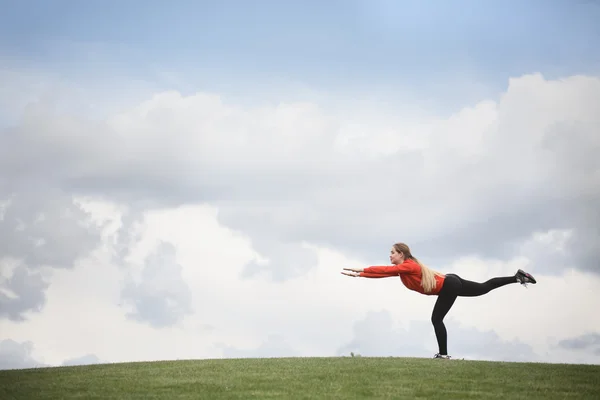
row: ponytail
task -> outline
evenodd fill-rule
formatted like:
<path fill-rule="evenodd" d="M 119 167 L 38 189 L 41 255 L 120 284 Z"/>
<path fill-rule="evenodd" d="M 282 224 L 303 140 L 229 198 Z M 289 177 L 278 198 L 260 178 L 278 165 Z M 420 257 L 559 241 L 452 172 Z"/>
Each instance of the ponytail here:
<path fill-rule="evenodd" d="M 408 245 L 404 243 L 395 243 L 393 247 L 399 253 L 403 253 L 406 259 L 411 259 L 421 266 L 421 285 L 423 288 L 425 293 L 430 293 L 437 285 L 436 276 L 444 276 L 444 275 L 427 267 L 412 255 L 410 249 Z"/>
<path fill-rule="evenodd" d="M 433 270 L 426 266 L 413 256 L 411 254 L 410 258 L 414 260 L 418 264 L 420 265 L 421 269 L 421 285 L 426 293 L 430 293 L 434 289 L 435 289 L 437 285 L 437 280 L 436 282 L 435 276 L 443 276 L 438 272 Z"/>

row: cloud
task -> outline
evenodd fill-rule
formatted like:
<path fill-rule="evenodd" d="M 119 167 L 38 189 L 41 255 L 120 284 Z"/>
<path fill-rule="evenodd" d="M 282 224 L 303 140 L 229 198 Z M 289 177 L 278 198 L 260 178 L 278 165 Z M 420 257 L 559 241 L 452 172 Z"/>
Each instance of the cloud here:
<path fill-rule="evenodd" d="M 0 221 L 0 254 L 4 255 L 0 263 L 1 268 L 0 281 L 0 317 L 7 317 L 13 320 L 24 321 L 27 312 L 40 312 L 45 302 L 45 292 L 48 287 L 49 269 L 73 268 L 79 259 L 88 255 L 101 244 L 101 226 L 94 225 L 87 214 L 77 205 L 69 195 L 46 185 L 29 186 L 22 184 L 17 187 L 17 182 L 9 182 L 14 189 L 6 199 Z"/>
<path fill-rule="evenodd" d="M 401 357 L 422 357 L 427 354 L 433 355 L 437 352 L 437 342 L 434 335 L 432 325 L 424 321 L 411 321 L 405 324 L 407 327 L 396 326 L 392 317 L 387 310 L 369 312 L 354 324 L 352 340 L 338 349 L 337 354 L 342 355 L 359 354 L 363 356 L 371 356 L 384 357 L 388 356 Z M 472 327 L 464 326 L 452 318 L 446 318 L 445 322 L 448 333 L 448 348 L 449 354 L 457 358 L 478 359 L 487 359 L 501 361 L 532 361 L 537 358 L 531 346 L 518 340 L 510 341 L 503 340 L 493 330 L 483 331 Z"/>
<path fill-rule="evenodd" d="M 399 103 L 393 113 L 347 100 L 331 103 L 232 104 L 215 94 L 162 92 L 137 105 L 94 118 L 64 105 L 69 99 L 44 95 L 25 109 L 17 122 L 0 133 L 0 193 L 8 202 L 0 226 L 0 248 L 8 258 L 2 262 L 0 331 L 5 335 L 34 342 L 49 362 L 56 364 L 89 353 L 108 361 L 266 354 L 328 355 L 357 347 L 370 354 L 434 354 L 435 343 L 429 321 L 433 299 L 407 292 L 396 279 L 372 282 L 339 276 L 342 266 L 386 263 L 390 244 L 399 240 L 408 242 L 419 257 L 438 269 L 482 280 L 497 274 L 511 274 L 520 267 L 533 271 L 541 284 L 526 290 L 516 286 L 473 301 L 459 300 L 452 312 L 451 348 L 472 358 L 503 356 L 490 348 L 498 348 L 512 359 L 534 359 L 548 349 L 549 343 L 593 329 L 598 320 L 588 316 L 598 281 L 597 248 L 598 160 L 594 154 L 600 117 L 593 106 L 600 98 L 600 80 L 578 76 L 552 82 L 532 74 L 511 80 L 506 92 L 496 100 L 485 100 L 449 117 L 431 117 Z M 398 336 L 423 341 L 409 349 L 395 342 L 389 349 L 353 338 L 353 326 L 381 341 Z M 550 316 L 514 310 L 548 308 L 555 312 Z M 65 331 L 74 315 L 82 325 Z M 110 222 L 96 216 L 110 209 Z M 462 334 L 481 346 L 461 342 Z M 116 333 L 109 334 L 104 327 L 113 325 Z"/>
<path fill-rule="evenodd" d="M 45 302 L 45 292 L 49 285 L 40 272 L 32 272 L 22 264 L 13 269 L 10 277 L 6 277 L 0 276 L 0 317 L 9 319 L 15 321 L 22 321 L 26 320 L 25 313 L 29 311 L 40 312 Z"/>
<path fill-rule="evenodd" d="M 113 257 L 112 261 L 125 268 L 127 259 L 130 255 L 132 250 L 141 240 L 140 225 L 143 224 L 143 208 L 131 208 L 123 210 L 119 220 L 120 225 L 117 230 L 113 233 L 114 241 L 112 245 L 113 253 Z"/>
<path fill-rule="evenodd" d="M 290 243 L 283 243 L 271 239 L 253 240 L 252 245 L 255 250 L 262 254 L 268 254 L 267 260 L 261 259 L 253 260 L 246 265 L 241 275 L 243 278 L 250 278 L 261 274 L 261 272 L 268 272 L 275 282 L 279 282 L 299 276 L 304 275 L 309 268 L 316 266 L 317 262 L 317 256 L 313 249 L 302 246 L 302 243 L 298 244 Z"/>
<path fill-rule="evenodd" d="M 8 339 L 0 341 L 0 369 L 20 369 L 42 367 L 48 366 L 47 365 L 39 362 L 32 357 L 33 345 L 32 341 L 27 341 L 19 343 L 11 339 Z"/>
<path fill-rule="evenodd" d="M 178 323 L 187 315 L 192 314 L 192 292 L 182 276 L 182 267 L 176 262 L 176 248 L 170 243 L 162 242 L 157 245 L 155 251 L 145 260 L 145 264 L 138 279 L 130 277 L 126 282 L 122 292 L 122 297 L 125 305 L 131 305 L 133 310 L 127 313 L 127 316 L 137 321 L 148 322 L 152 327 L 161 328 Z"/>
<path fill-rule="evenodd" d="M 422 356 L 429 353 L 433 356 L 435 347 L 426 345 L 432 340 L 425 340 L 426 337 L 430 339 L 430 329 L 423 329 L 423 325 L 415 327 L 411 333 L 400 328 L 394 328 L 393 320 L 389 312 L 385 311 L 369 311 L 362 320 L 357 321 L 354 325 L 353 332 L 353 339 L 348 343 L 340 347 L 337 352 L 338 355 L 349 355 L 351 352 L 365 356 L 374 356 L 378 357 L 389 356 Z"/>
<path fill-rule="evenodd" d="M 258 258 L 249 238 L 218 223 L 218 209 L 208 206 L 186 206 L 145 212 L 135 230 L 138 237 L 123 263 L 115 263 L 111 246 L 122 213 L 116 207 L 95 203 L 82 206 L 98 221 L 110 220 L 111 229 L 102 236 L 106 242 L 94 256 L 82 259 L 74 269 L 62 269 L 54 271 L 44 311 L 24 323 L 0 321 L 0 334 L 36 344 L 36 354 L 31 356 L 54 366 L 89 353 L 106 362 L 286 355 L 311 356 L 347 355 L 352 351 L 364 354 L 432 356 L 437 348 L 429 318 L 436 298 L 418 295 L 405 289 L 397 278 L 374 280 L 348 278 L 340 274 L 341 267 L 364 266 L 364 261 L 337 250 L 306 245 L 317 254 L 317 264 L 305 273 L 276 283 L 263 271 L 241 280 L 244 267 Z M 580 360 L 577 352 L 553 348 L 556 341 L 594 330 L 600 320 L 589 312 L 589 304 L 597 303 L 599 276 L 568 269 L 560 277 L 536 272 L 540 284 L 525 289 L 515 284 L 476 298 L 458 299 L 448 318 L 450 348 L 456 357 L 494 359 L 500 358 L 493 348 L 501 349 L 515 359 L 569 362 Z M 129 277 L 151 294 L 161 291 L 162 281 L 141 280 L 143 270 L 156 255 L 159 243 L 169 243 L 165 261 L 154 265 L 169 279 L 185 281 L 191 292 L 191 313 L 174 324 L 157 328 L 148 321 L 162 321 L 164 305 L 145 309 L 145 319 L 140 321 L 125 316 L 128 310 L 135 311 L 134 302 L 123 308 L 122 290 Z M 513 273 L 517 268 L 529 265 L 530 261 L 522 258 L 507 261 L 472 257 L 441 265 L 442 270 L 476 280 Z M 354 339 L 368 336 L 368 345 Z M 532 312 L 548 308 L 552 313 Z M 535 350 L 531 355 L 523 344 Z M 388 341 L 386 346 L 373 345 Z M 599 361 L 588 357 L 587 362 Z"/>
<path fill-rule="evenodd" d="M 0 370 L 15 369 L 38 368 L 51 366 L 51 365 L 37 361 L 33 355 L 34 345 L 32 341 L 17 342 L 11 339 L 0 340 Z M 83 356 L 65 360 L 61 365 L 65 366 L 86 365 L 103 363 L 95 354 L 87 354 Z"/>
<path fill-rule="evenodd" d="M 343 112 L 311 103 L 283 103 L 276 106 L 236 106 L 213 94 L 197 93 L 186 97 L 176 92 L 162 92 L 140 105 L 98 121 L 56 112 L 43 101 L 29 106 L 19 125 L 5 132 L 0 164 L 22 181 L 49 179 L 72 193 L 102 196 L 145 208 L 207 202 L 219 207 L 219 221 L 250 236 L 265 258 L 274 260 L 261 266 L 279 280 L 297 275 L 298 266 L 281 264 L 282 254 L 301 251 L 303 242 L 332 246 L 370 258 L 398 239 L 413 244 L 418 253 L 440 259 L 469 254 L 499 256 L 513 251 L 535 231 L 572 229 L 573 235 L 566 251 L 579 260 L 578 267 L 597 272 L 595 204 L 600 203 L 598 180 L 599 162 L 594 155 L 600 141 L 594 133 L 600 121 L 593 105 L 600 101 L 600 79 L 576 76 L 550 82 L 538 74 L 511 79 L 506 92 L 496 101 L 483 101 L 448 118 L 405 122 L 402 118 L 367 109 L 352 115 L 351 103 Z M 315 257 L 305 253 L 302 265 L 309 267 Z M 412 111 L 404 105 L 397 113 Z M 396 226 L 403 226 L 400 238 Z"/>
<path fill-rule="evenodd" d="M 558 342 L 558 346 L 565 349 L 582 350 L 582 351 L 591 352 L 596 355 L 600 357 L 600 334 L 596 332 L 586 334 L 573 338 L 568 339 L 564 339 Z"/>
<path fill-rule="evenodd" d="M 72 268 L 77 259 L 88 254 L 100 243 L 100 228 L 90 224 L 90 218 L 73 200 L 71 196 L 48 187 L 38 187 L 28 189 L 21 189 L 10 197 L 10 204 L 6 206 L 0 226 L 0 251 L 7 257 L 18 258 L 33 268 L 48 266 L 58 268 Z"/>

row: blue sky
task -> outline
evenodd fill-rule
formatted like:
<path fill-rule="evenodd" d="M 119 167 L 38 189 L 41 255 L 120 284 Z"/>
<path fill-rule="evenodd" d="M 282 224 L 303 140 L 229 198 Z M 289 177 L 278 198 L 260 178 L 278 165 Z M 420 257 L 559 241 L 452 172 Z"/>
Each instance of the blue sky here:
<path fill-rule="evenodd" d="M 164 80 L 164 73 L 193 85 L 187 88 L 225 91 L 275 81 L 298 82 L 321 90 L 354 91 L 368 90 L 392 93 L 397 90 L 434 97 L 456 92 L 457 85 L 471 80 L 485 86 L 476 96 L 493 94 L 505 88 L 508 77 L 539 71 L 550 78 L 580 73 L 597 73 L 600 69 L 600 23 L 600 3 L 587 0 L 511 0 L 491 2 L 470 0 L 446 1 L 336 0 L 274 1 L 165 1 L 65 0 L 43 1 L 1 1 L 3 11 L 0 17 L 0 57 L 14 65 L 25 65 L 74 77 L 94 77 L 109 74 L 151 81 Z"/>

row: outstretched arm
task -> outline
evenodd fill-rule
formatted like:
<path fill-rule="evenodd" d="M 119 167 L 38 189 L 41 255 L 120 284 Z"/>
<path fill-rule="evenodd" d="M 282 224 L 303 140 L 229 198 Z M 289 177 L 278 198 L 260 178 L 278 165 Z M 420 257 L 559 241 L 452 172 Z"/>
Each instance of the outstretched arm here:
<path fill-rule="evenodd" d="M 402 264 L 387 266 L 370 266 L 361 270 L 366 273 L 377 274 L 383 274 L 388 275 L 397 276 L 403 273 L 409 273 L 414 272 L 414 265 L 410 263 L 403 262 Z"/>
<path fill-rule="evenodd" d="M 364 268 L 344 268 L 342 274 L 353 277 L 377 278 L 394 277 L 399 275 L 394 272 L 377 273 L 369 272 L 364 272 Z M 345 271 L 351 271 L 349 272 L 343 272 Z"/>
<path fill-rule="evenodd" d="M 362 272 L 357 276 L 361 277 L 370 278 L 381 278 L 396 277 L 399 275 L 395 274 L 386 274 L 376 273 Z"/>
<path fill-rule="evenodd" d="M 388 266 L 372 266 L 365 268 L 344 268 L 345 271 L 350 271 L 354 273 L 348 273 L 342 272 L 342 274 L 349 276 L 357 277 L 380 278 L 387 277 L 398 276 L 402 273 L 409 273 L 414 272 L 414 266 L 409 263 L 401 263 L 403 264 Z"/>

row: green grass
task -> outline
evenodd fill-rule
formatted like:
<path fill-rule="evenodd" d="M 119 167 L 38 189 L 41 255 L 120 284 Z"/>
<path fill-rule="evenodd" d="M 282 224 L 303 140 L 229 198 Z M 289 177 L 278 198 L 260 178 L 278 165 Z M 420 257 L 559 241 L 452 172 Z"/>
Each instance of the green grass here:
<path fill-rule="evenodd" d="M 405 358 L 340 357 L 336 358 L 308 358 L 242 359 L 132 363 L 0 371 L 0 399 L 97 399 L 101 398 L 120 399 L 221 399 L 279 398 L 290 399 L 346 399 L 369 398 L 442 399 L 600 399 L 600 366 L 588 365 L 513 363 Z"/>

